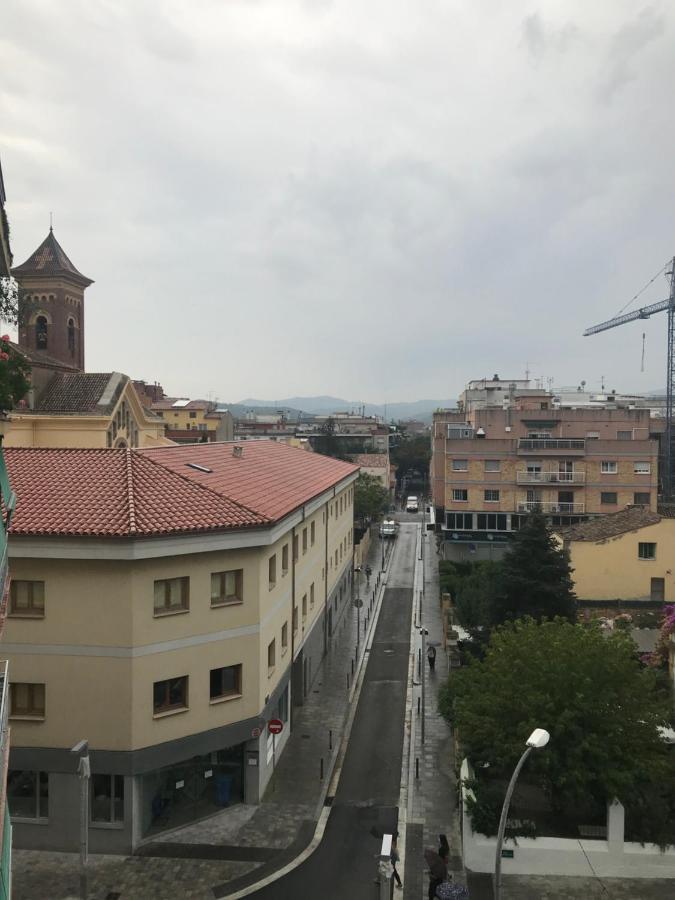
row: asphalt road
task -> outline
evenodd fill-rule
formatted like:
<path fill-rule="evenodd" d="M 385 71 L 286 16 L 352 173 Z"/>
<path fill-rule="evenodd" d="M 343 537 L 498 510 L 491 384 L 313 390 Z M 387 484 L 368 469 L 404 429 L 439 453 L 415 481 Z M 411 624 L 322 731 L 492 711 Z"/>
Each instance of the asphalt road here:
<path fill-rule="evenodd" d="M 394 831 L 397 823 L 404 733 L 404 724 L 412 608 L 416 529 L 408 525 L 400 529 L 362 686 L 357 709 L 336 795 L 321 844 L 305 862 L 287 875 L 250 896 L 266 900 L 298 900 L 315 897 L 325 900 L 375 900 L 378 888 L 374 881 L 380 842 L 371 831 Z"/>

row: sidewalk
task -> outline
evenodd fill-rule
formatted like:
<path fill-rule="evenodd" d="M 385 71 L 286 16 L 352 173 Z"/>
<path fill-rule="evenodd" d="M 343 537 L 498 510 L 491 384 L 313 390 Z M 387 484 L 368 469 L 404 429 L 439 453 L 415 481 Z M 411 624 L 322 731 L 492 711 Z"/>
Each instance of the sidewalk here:
<path fill-rule="evenodd" d="M 353 691 L 352 660 L 355 676 L 365 654 L 364 625 L 371 622 L 374 595 L 381 564 L 381 543 L 376 537 L 371 544 L 367 560 L 373 572 L 368 586 L 364 571 L 358 577 L 358 595 L 364 601 L 359 613 L 350 605 L 346 606 L 304 705 L 295 709 L 293 729 L 260 806 L 238 805 L 199 822 L 160 836 L 133 857 L 90 856 L 89 900 L 165 900 L 169 895 L 176 900 L 202 900 L 223 897 L 279 867 L 308 844 L 320 813 L 346 724 Z M 15 850 L 13 861 L 13 900 L 61 900 L 78 896 L 78 854 Z M 361 628 L 357 651 L 357 619 Z"/>
<path fill-rule="evenodd" d="M 415 777 L 416 766 L 413 770 L 414 783 L 411 787 L 408 805 L 408 835 L 406 853 L 406 881 L 404 889 L 404 900 L 426 900 L 429 882 L 427 866 L 423 858 L 424 848 L 438 849 L 440 834 L 446 834 L 450 848 L 449 866 L 455 881 L 466 884 L 463 868 L 457 810 L 454 744 L 450 728 L 438 712 L 438 690 L 447 678 L 449 670 L 448 658 L 442 646 L 443 634 L 439 591 L 438 558 L 434 539 L 428 539 L 426 531 L 423 535 L 424 577 L 424 592 L 421 605 L 421 621 L 427 632 L 426 645 L 434 644 L 437 652 L 435 670 L 431 672 L 427 660 L 422 660 L 421 670 L 425 686 L 425 740 L 422 744 L 421 712 L 417 714 L 418 697 L 421 705 L 421 687 L 415 685 L 413 695 L 414 743 L 411 753 L 419 763 L 419 779 Z M 416 649 L 414 680 L 419 683 L 419 656 Z"/>

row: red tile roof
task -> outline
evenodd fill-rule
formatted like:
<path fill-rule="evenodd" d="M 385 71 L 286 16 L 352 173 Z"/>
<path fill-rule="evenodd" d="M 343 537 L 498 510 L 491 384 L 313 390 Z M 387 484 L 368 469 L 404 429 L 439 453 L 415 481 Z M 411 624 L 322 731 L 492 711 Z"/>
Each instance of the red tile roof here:
<path fill-rule="evenodd" d="M 18 497 L 11 528 L 12 535 L 51 535 L 133 537 L 217 531 L 269 525 L 359 470 L 357 466 L 272 442 L 222 443 L 159 447 L 151 450 L 102 449 L 5 448 L 4 453 L 12 487 Z M 234 446 L 244 450 L 240 458 L 233 455 Z M 189 464 L 211 469 L 210 473 L 192 468 Z"/>
<path fill-rule="evenodd" d="M 301 506 L 347 477 L 358 472 L 358 466 L 271 440 L 262 440 L 158 447 L 137 451 L 163 466 L 206 487 L 220 495 L 228 497 L 273 521 L 277 520 Z M 211 474 L 190 468 L 188 462 L 212 469 Z M 241 449 L 241 457 L 234 456 L 234 448 Z"/>
<path fill-rule="evenodd" d="M 6 448 L 4 452 L 11 484 L 17 495 L 17 503 L 11 526 L 12 535 L 55 535 L 124 537 L 196 532 L 249 527 L 268 523 L 265 518 L 170 471 L 134 451 L 125 449 L 74 449 Z"/>

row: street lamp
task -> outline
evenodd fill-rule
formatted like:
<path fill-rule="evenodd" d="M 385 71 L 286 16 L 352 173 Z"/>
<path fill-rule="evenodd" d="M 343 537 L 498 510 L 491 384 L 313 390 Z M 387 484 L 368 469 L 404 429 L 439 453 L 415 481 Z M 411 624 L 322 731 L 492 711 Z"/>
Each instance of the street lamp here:
<path fill-rule="evenodd" d="M 88 892 L 87 878 L 88 846 L 89 781 L 91 772 L 90 764 L 88 740 L 81 740 L 69 751 L 78 757 L 78 766 L 77 773 L 80 780 L 80 900 L 87 900 Z"/>
<path fill-rule="evenodd" d="M 526 749 L 522 754 L 516 766 L 508 786 L 501 813 L 497 841 L 495 864 L 495 881 L 494 900 L 500 900 L 501 892 L 501 858 L 505 829 L 510 803 L 518 776 L 527 758 L 533 749 L 540 749 L 546 746 L 550 738 L 549 734 L 545 729 L 537 728 L 532 733 L 526 742 Z"/>

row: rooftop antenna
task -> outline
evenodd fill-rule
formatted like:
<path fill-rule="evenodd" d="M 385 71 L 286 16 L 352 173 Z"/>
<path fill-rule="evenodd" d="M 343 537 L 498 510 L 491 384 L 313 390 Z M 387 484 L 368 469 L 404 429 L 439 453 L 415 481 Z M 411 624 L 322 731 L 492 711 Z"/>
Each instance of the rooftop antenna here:
<path fill-rule="evenodd" d="M 601 375 L 601 392 L 604 393 L 605 389 L 604 375 Z"/>
<path fill-rule="evenodd" d="M 54 231 L 53 230 L 53 212 L 50 211 L 49 215 L 50 219 L 50 232 Z"/>
<path fill-rule="evenodd" d="M 529 381 L 530 373 L 529 364 L 526 360 L 525 377 L 526 381 Z"/>

